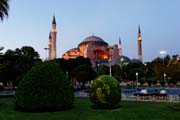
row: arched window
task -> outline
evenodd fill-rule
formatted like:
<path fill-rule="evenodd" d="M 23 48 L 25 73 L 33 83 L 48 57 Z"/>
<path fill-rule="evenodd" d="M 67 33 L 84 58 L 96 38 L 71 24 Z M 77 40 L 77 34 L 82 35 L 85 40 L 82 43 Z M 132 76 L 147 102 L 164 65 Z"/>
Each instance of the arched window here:
<path fill-rule="evenodd" d="M 99 50 L 94 50 L 94 59 L 109 59 L 109 55 L 102 50 L 97 49 Z"/>

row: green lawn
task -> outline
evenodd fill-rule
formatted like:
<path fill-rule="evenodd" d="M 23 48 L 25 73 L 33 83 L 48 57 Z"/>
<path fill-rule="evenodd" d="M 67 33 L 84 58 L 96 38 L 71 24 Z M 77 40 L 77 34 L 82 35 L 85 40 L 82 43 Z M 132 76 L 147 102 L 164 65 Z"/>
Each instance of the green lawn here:
<path fill-rule="evenodd" d="M 56 112 L 36 113 L 30 113 L 18 112 L 14 110 L 14 99 L 10 98 L 0 98 L 0 120 L 180 120 L 180 104 L 170 103 L 162 103 L 142 102 L 131 102 L 125 101 L 121 102 L 121 107 L 117 109 L 111 110 L 109 110 L 93 109 L 90 100 L 87 98 L 76 98 L 75 101 L 75 105 L 73 109 L 65 111 Z"/>

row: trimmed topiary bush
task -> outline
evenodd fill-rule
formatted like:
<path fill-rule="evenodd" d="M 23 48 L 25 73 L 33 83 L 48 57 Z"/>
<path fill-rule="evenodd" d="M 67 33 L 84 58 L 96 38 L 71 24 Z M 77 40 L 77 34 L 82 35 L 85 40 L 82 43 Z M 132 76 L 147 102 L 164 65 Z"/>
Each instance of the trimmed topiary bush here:
<path fill-rule="evenodd" d="M 74 96 L 73 91 L 69 84 L 68 80 L 66 78 L 65 74 L 58 68 L 57 64 L 50 62 L 47 62 L 43 63 L 39 63 L 34 66 L 25 76 L 20 82 L 16 91 L 16 108 L 20 110 L 26 111 L 30 111 L 34 112 L 38 111 L 50 111 L 63 110 L 72 107 L 73 103 L 73 100 Z"/>
<path fill-rule="evenodd" d="M 113 77 L 107 75 L 104 75 L 100 76 L 94 80 L 90 90 L 90 97 L 91 101 L 99 107 L 102 108 L 109 109 L 118 107 L 119 104 L 121 100 L 121 88 L 118 81 Z"/>

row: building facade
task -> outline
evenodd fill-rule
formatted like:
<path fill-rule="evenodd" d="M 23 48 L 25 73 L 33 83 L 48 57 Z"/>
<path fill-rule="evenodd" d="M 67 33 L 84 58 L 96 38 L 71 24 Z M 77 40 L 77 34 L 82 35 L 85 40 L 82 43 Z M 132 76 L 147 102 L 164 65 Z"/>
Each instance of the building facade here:
<path fill-rule="evenodd" d="M 70 59 L 76 58 L 80 56 L 90 59 L 93 66 L 97 66 L 95 65 L 99 63 L 104 64 L 108 64 L 108 62 L 111 62 L 112 64 L 116 64 L 114 63 L 116 59 L 119 55 L 121 48 L 119 48 L 117 44 L 110 46 L 112 45 L 108 45 L 108 43 L 101 38 L 93 35 L 86 38 L 80 43 L 79 44 L 77 48 L 75 48 L 71 49 L 64 53 L 62 57 L 67 60 Z"/>
<path fill-rule="evenodd" d="M 84 57 L 85 58 L 89 58 L 91 61 L 93 67 L 97 66 L 97 64 L 110 64 L 112 65 L 117 64 L 121 64 L 123 60 L 124 61 L 130 62 L 131 61 L 128 57 L 124 56 L 123 57 L 121 40 L 119 37 L 119 43 L 114 45 L 110 45 L 105 41 L 101 38 L 97 36 L 93 35 L 86 38 L 80 43 L 79 43 L 77 47 L 69 50 L 63 54 L 62 58 L 66 59 L 66 60 L 70 59 L 74 59 L 80 56 Z M 49 50 L 48 60 L 52 60 L 56 59 L 56 37 L 57 33 L 56 28 L 56 21 L 55 16 L 53 16 L 52 25 L 52 29 L 50 33 L 49 34 L 48 50 Z M 141 44 L 142 40 L 141 36 L 140 25 L 138 28 L 138 60 L 142 62 L 142 46 Z"/>

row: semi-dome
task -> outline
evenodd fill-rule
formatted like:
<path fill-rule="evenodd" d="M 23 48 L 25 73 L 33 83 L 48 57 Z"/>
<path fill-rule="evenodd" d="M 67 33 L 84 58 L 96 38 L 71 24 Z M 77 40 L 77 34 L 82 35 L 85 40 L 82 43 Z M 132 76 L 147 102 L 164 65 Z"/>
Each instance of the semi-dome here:
<path fill-rule="evenodd" d="M 70 52 L 79 51 L 79 49 L 77 48 L 73 48 L 67 51 L 66 52 L 66 53 Z"/>
<path fill-rule="evenodd" d="M 121 62 L 131 62 L 131 59 L 126 56 L 117 56 L 115 59 L 115 63 L 117 64 L 121 64 Z"/>
<path fill-rule="evenodd" d="M 126 62 L 131 62 L 131 59 L 129 57 L 125 56 L 119 56 L 119 60 Z"/>
<path fill-rule="evenodd" d="M 83 40 L 79 45 L 79 46 L 84 45 L 91 43 L 93 45 L 101 45 L 99 46 L 103 45 L 108 46 L 108 43 L 107 43 L 101 38 L 93 35 L 93 36 L 88 37 Z"/>

